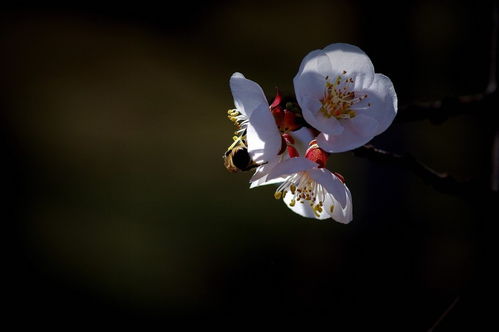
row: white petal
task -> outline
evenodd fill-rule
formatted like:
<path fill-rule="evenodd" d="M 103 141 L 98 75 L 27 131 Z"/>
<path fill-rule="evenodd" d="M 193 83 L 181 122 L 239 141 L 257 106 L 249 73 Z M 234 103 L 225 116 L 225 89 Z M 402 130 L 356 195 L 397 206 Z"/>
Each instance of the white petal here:
<path fill-rule="evenodd" d="M 326 191 L 326 197 L 324 203 L 323 210 L 329 214 L 335 221 L 342 223 L 349 223 L 353 217 L 353 210 L 351 194 L 347 186 L 337 177 L 332 173 L 326 169 L 315 169 L 308 172 L 309 176 L 319 183 Z M 331 206 L 334 206 L 332 213 L 331 212 Z"/>
<path fill-rule="evenodd" d="M 300 65 L 299 70 L 295 78 L 307 73 L 311 72 L 320 73 L 324 77 L 330 75 L 332 70 L 330 61 L 327 55 L 321 50 L 314 50 L 306 55 L 302 61 Z"/>
<path fill-rule="evenodd" d="M 321 73 L 313 72 L 305 72 L 307 73 L 295 75 L 294 84 L 297 101 L 301 108 L 304 119 L 308 123 L 313 127 L 320 131 L 334 134 L 338 134 L 342 131 L 342 127 L 334 117 L 327 119 L 319 112 L 322 105 L 320 101 L 324 96 L 326 85 L 326 76 Z"/>
<path fill-rule="evenodd" d="M 306 151 L 309 147 L 309 143 L 315 138 L 313 131 L 309 128 L 305 127 L 303 127 L 298 130 L 290 133 L 295 142 L 294 146 L 297 150 L 299 154 L 299 155 L 304 156 Z"/>
<path fill-rule="evenodd" d="M 256 181 L 257 180 L 269 174 L 269 173 L 275 165 L 279 162 L 279 158 L 275 158 L 275 159 L 271 161 L 256 168 L 255 172 L 250 180 L 250 182 Z"/>
<path fill-rule="evenodd" d="M 252 182 L 251 181 L 250 188 L 251 189 L 261 186 L 275 184 L 279 184 L 285 181 L 286 179 L 286 177 L 281 177 L 270 180 L 267 180 L 267 176 L 265 176 L 263 177 Z"/>
<path fill-rule="evenodd" d="M 379 125 L 375 136 L 385 131 L 392 123 L 397 113 L 397 96 L 393 84 L 389 78 L 382 74 L 376 74 L 372 85 L 367 89 L 360 92 L 360 94 L 367 94 L 367 98 L 362 101 L 364 108 L 368 103 L 370 104 L 366 109 L 361 111 L 361 113 L 370 116 L 378 121 Z"/>
<path fill-rule="evenodd" d="M 353 220 L 353 207 L 351 194 L 348 188 L 348 187 L 345 186 L 346 194 L 347 196 L 346 205 L 343 207 L 336 203 L 332 203 L 336 205 L 333 209 L 333 214 L 332 212 L 331 216 L 335 221 L 346 224 Z M 329 211 L 331 210 L 326 210 Z"/>
<path fill-rule="evenodd" d="M 310 99 L 315 101 L 319 101 L 324 95 L 326 83 L 326 76 L 328 76 L 318 72 L 307 72 L 300 74 L 300 73 L 296 75 L 293 81 L 294 83 L 295 94 L 298 102 L 302 108 L 307 108 L 308 105 L 304 104 L 306 99 Z M 312 112 L 315 114 L 316 111 Z"/>
<path fill-rule="evenodd" d="M 346 187 L 344 183 L 330 171 L 324 168 L 316 168 L 308 171 L 309 176 L 323 187 L 327 192 L 327 193 L 331 194 L 334 198 L 342 207 L 346 207 L 347 203 L 347 199 Z"/>
<path fill-rule="evenodd" d="M 279 183 L 283 182 L 285 179 L 285 177 L 281 177 L 270 180 L 267 179 L 270 171 L 281 161 L 282 157 L 277 157 L 269 163 L 259 166 L 250 180 L 250 188 L 254 188 L 260 186 Z"/>
<path fill-rule="evenodd" d="M 291 158 L 283 161 L 275 166 L 268 175 L 267 179 L 270 180 L 288 175 L 294 174 L 299 172 L 311 169 L 318 166 L 318 165 L 310 160 L 303 157 L 294 157 L 296 158 Z"/>
<path fill-rule="evenodd" d="M 266 176 L 262 178 L 255 181 L 250 184 L 250 189 L 252 189 L 261 186 L 275 184 L 279 184 L 283 183 L 286 179 L 286 177 L 280 177 L 275 179 L 269 180 L 268 181 Z"/>
<path fill-rule="evenodd" d="M 280 177 L 273 179 L 269 180 L 268 176 L 271 170 L 278 164 L 285 160 L 290 159 L 287 153 L 283 153 L 283 154 L 260 166 L 256 169 L 254 174 L 250 180 L 250 188 L 253 188 L 265 185 L 280 183 L 284 181 L 286 177 Z M 315 137 L 312 130 L 309 128 L 303 127 L 298 130 L 289 133 L 295 141 L 293 145 L 297 150 L 300 156 L 304 156 L 309 144 Z"/>
<path fill-rule="evenodd" d="M 318 217 L 314 212 L 310 205 L 309 201 L 302 202 L 304 203 L 295 201 L 293 206 L 291 206 L 291 202 L 294 196 L 288 192 L 283 199 L 284 203 L 294 212 L 304 217 L 317 219 L 322 220 L 327 219 L 331 217 L 324 208 Z"/>
<path fill-rule="evenodd" d="M 254 111 L 250 117 L 247 127 L 246 139 L 248 147 L 248 152 L 252 160 L 258 163 L 266 162 L 275 158 L 276 158 L 281 149 L 282 141 L 281 135 L 272 114 L 268 108 L 261 108 Z"/>
<path fill-rule="evenodd" d="M 345 77 L 351 77 L 354 81 L 354 90 L 359 90 L 370 86 L 374 79 L 374 67 L 368 56 L 359 48 L 353 45 L 342 43 L 337 43 L 326 46 L 323 50 L 330 60 L 332 69 L 335 73 L 332 78 L 334 79 L 335 74 L 339 75 L 346 71 Z"/>
<path fill-rule="evenodd" d="M 242 74 L 236 72 L 231 77 L 229 82 L 235 105 L 238 111 L 249 118 L 256 109 L 268 109 L 269 105 L 262 88 L 255 82 L 245 78 Z"/>
<path fill-rule="evenodd" d="M 325 133 L 321 133 L 317 138 L 318 145 L 324 150 L 330 153 L 337 153 L 351 150 L 360 147 L 368 142 L 377 134 L 379 125 L 375 119 L 363 113 L 351 119 L 344 119 L 340 120 L 343 126 L 343 132 L 339 135 L 332 135 Z"/>

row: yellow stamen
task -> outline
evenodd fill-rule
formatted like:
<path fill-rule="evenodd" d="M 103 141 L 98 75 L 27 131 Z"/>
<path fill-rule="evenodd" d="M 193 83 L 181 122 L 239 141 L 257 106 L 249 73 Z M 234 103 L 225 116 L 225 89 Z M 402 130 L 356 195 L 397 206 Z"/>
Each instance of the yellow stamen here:
<path fill-rule="evenodd" d="M 338 75 L 332 83 L 327 76 L 326 79 L 324 98 L 320 99 L 322 105 L 319 111 L 327 118 L 335 117 L 337 119 L 349 119 L 356 116 L 356 112 L 350 108 L 354 105 L 367 97 L 367 95 L 358 95 L 354 92 L 349 90 L 352 88 L 348 85 L 355 83 L 352 78 L 343 78 L 347 71 L 343 71 L 342 75 Z"/>

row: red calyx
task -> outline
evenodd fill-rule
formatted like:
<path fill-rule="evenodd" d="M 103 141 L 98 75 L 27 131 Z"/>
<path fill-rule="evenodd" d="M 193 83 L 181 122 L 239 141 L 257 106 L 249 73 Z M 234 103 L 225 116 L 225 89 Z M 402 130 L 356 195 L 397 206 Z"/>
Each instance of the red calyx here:
<path fill-rule="evenodd" d="M 282 110 L 281 106 L 275 106 L 271 111 L 274 117 L 276 123 L 280 132 L 284 133 L 297 130 L 301 128 L 301 125 L 298 123 L 297 118 L 295 113 L 286 109 Z"/>
<path fill-rule="evenodd" d="M 280 154 L 284 153 L 285 150 L 287 150 L 289 157 L 293 158 L 294 157 L 298 157 L 299 153 L 298 152 L 294 146 L 292 146 L 295 142 L 293 137 L 289 134 L 285 133 L 281 135 L 282 143 L 281 151 L 278 153 Z"/>
<path fill-rule="evenodd" d="M 318 147 L 313 146 L 309 148 L 306 152 L 305 157 L 310 160 L 316 163 L 317 163 L 319 168 L 325 168 L 329 154 L 323 150 Z"/>
<path fill-rule="evenodd" d="M 278 106 L 277 106 L 272 109 L 271 110 L 272 113 L 274 117 L 276 124 L 278 127 L 281 132 L 281 125 L 284 121 L 284 119 L 285 115 L 283 110 Z"/>
<path fill-rule="evenodd" d="M 276 123 L 278 127 L 281 132 L 285 133 L 289 131 L 293 131 L 297 130 L 302 126 L 298 123 L 297 118 L 295 113 L 286 109 L 283 110 L 280 105 L 282 101 L 282 97 L 279 91 L 276 87 L 276 95 L 273 101 L 270 106 L 270 110 L 274 117 Z"/>
<path fill-rule="evenodd" d="M 296 114 L 293 112 L 286 109 L 284 110 L 284 114 L 283 127 L 284 131 L 293 131 L 298 129 L 301 127 L 297 122 Z"/>
<path fill-rule="evenodd" d="M 297 150 L 292 146 L 288 145 L 287 147 L 287 151 L 290 158 L 299 157 L 299 154 Z"/>
<path fill-rule="evenodd" d="M 279 155 L 281 155 L 286 150 L 287 146 L 287 144 L 288 144 L 283 136 L 281 136 L 281 148 L 278 154 Z"/>
<path fill-rule="evenodd" d="M 274 100 L 270 106 L 270 109 L 273 110 L 273 108 L 278 107 L 282 100 L 282 98 L 279 92 L 279 90 L 276 86 L 276 95 L 274 99 Z"/>
<path fill-rule="evenodd" d="M 295 140 L 294 139 L 290 134 L 286 133 L 285 133 L 283 134 L 282 135 L 282 136 L 285 141 L 288 145 L 293 145 L 295 144 Z"/>
<path fill-rule="evenodd" d="M 344 177 L 339 173 L 335 172 L 333 172 L 334 175 L 339 178 L 342 183 L 345 183 L 346 182 Z"/>

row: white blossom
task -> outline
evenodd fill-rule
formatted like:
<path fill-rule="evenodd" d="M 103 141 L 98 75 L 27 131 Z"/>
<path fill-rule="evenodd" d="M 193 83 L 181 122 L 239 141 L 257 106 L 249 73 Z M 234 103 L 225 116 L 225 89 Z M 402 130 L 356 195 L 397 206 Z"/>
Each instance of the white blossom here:
<path fill-rule="evenodd" d="M 275 123 L 274 117 L 270 111 L 268 102 L 262 89 L 257 83 L 246 78 L 240 73 L 234 73 L 230 79 L 230 85 L 236 109 L 229 111 L 229 117 L 238 125 L 239 129 L 233 145 L 241 141 L 245 141 L 247 145 L 247 149 L 251 160 L 257 164 L 262 164 L 277 156 L 281 148 L 281 135 Z"/>
<path fill-rule="evenodd" d="M 343 179 L 339 174 L 335 174 L 311 160 L 304 157 L 294 157 L 286 160 L 278 164 L 273 168 L 268 176 L 270 180 L 276 178 L 284 177 L 285 179 L 275 192 L 275 199 L 281 199 L 282 198 L 286 205 L 294 212 L 304 217 L 322 220 L 330 218 L 341 223 L 348 223 L 353 219 L 352 210 L 352 198 L 348 187 L 344 184 Z"/>
<path fill-rule="evenodd" d="M 298 72 L 294 79 L 294 85 L 297 101 L 301 108 L 304 119 L 313 127 L 321 132 L 316 139 L 321 148 L 330 153 L 347 151 L 365 144 L 375 136 L 386 130 L 392 122 L 397 112 L 397 97 L 391 80 L 384 75 L 374 72 L 373 64 L 369 58 L 362 50 L 355 46 L 341 43 L 336 43 L 328 46 L 321 50 L 312 51 L 303 59 Z"/>

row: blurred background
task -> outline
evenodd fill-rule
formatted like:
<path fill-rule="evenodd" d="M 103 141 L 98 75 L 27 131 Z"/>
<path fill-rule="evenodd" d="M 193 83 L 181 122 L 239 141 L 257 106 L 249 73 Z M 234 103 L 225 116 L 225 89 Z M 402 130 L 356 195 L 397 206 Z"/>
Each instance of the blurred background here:
<path fill-rule="evenodd" d="M 224 169 L 222 155 L 231 142 L 233 128 L 225 112 L 234 105 L 227 80 L 235 70 L 258 82 L 270 98 L 278 86 L 284 94 L 293 94 L 292 80 L 304 55 L 336 41 L 356 44 L 370 56 L 377 70 L 393 79 L 400 105 L 484 91 L 488 81 L 492 2 L 412 1 L 390 5 L 378 2 L 310 0 L 305 2 L 273 1 L 181 2 L 171 6 L 93 4 L 81 1 L 66 5 L 3 4 L 0 14 L 0 95 L 4 177 L 4 238 L 9 316 L 22 321 L 83 323 L 104 320 L 123 322 L 132 319 L 167 322 L 197 320 L 218 324 L 238 318 L 239 325 L 271 318 L 283 324 L 303 321 L 353 329 L 365 324 L 373 328 L 427 331 L 457 297 L 458 303 L 439 326 L 441 330 L 484 323 L 488 317 L 493 253 L 492 224 L 498 220 L 491 201 L 482 198 L 466 199 L 438 192 L 409 171 L 342 153 L 329 158 L 329 168 L 345 175 L 354 200 L 354 221 L 348 225 L 300 218 L 273 197 L 273 186 L 248 190 L 249 173 L 232 175 Z M 429 122 L 397 123 L 371 142 L 378 147 L 400 153 L 409 152 L 425 164 L 463 179 L 478 177 L 488 179 L 494 123 L 478 108 L 475 115 L 454 117 L 439 126 Z"/>

